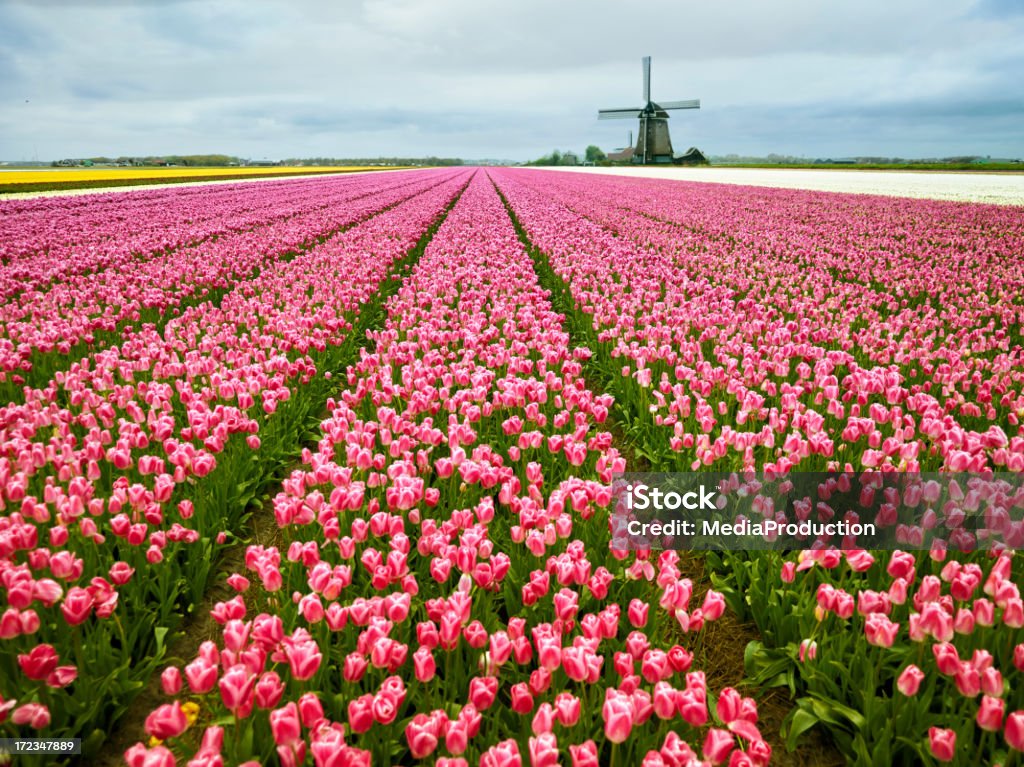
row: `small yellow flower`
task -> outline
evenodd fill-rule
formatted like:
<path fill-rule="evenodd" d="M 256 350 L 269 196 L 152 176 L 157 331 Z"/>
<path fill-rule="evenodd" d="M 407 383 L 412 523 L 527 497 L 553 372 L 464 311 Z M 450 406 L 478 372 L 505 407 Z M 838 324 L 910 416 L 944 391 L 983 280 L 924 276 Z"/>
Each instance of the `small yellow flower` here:
<path fill-rule="evenodd" d="M 189 725 L 192 726 L 198 718 L 200 708 L 197 703 L 189 701 L 184 703 L 180 706 L 181 710 L 185 715 Z"/>
<path fill-rule="evenodd" d="M 149 748 L 154 748 L 158 746 L 162 745 L 163 741 L 159 739 L 154 736 L 151 736 L 148 742 Z"/>

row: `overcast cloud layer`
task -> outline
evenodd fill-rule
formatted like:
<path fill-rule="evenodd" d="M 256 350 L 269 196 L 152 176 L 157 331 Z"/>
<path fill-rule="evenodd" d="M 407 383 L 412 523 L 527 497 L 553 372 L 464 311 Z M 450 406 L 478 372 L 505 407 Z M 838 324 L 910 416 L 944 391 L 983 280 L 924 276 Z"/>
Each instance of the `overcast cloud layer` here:
<path fill-rule="evenodd" d="M 670 124 L 676 150 L 696 145 L 709 154 L 880 155 L 915 157 L 978 154 L 1000 157 L 1024 157 L 1024 0 L 862 0 L 840 4 L 809 0 L 731 0 L 727 3 L 649 0 L 642 15 L 620 0 L 363 0 L 151 0 L 0 0 L 0 159 L 219 152 L 249 157 L 425 155 L 527 159 L 557 148 L 581 150 L 592 142 L 608 150 L 626 145 L 630 121 L 597 122 L 596 109 L 640 105 L 642 55 L 653 55 L 653 99 L 701 98 L 702 110 L 676 113 Z"/>

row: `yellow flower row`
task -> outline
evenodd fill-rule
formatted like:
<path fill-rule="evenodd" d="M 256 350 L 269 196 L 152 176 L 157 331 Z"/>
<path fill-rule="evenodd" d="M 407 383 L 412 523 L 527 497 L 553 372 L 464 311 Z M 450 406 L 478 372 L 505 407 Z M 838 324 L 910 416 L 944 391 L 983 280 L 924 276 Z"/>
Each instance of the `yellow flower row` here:
<path fill-rule="evenodd" d="M 269 167 L 165 167 L 44 169 L 0 171 L 0 185 L 24 183 L 28 184 L 103 181 L 117 181 L 133 179 L 149 179 L 195 177 L 243 177 L 251 175 L 287 175 L 332 172 L 350 172 L 372 170 L 373 168 L 352 166 L 338 167 Z"/>

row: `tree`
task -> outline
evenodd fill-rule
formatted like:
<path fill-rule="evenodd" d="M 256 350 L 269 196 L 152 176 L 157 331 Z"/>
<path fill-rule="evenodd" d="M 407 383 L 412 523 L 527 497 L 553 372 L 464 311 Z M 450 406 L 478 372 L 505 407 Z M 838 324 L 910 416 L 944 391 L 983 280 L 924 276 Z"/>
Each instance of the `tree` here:
<path fill-rule="evenodd" d="M 588 162 L 600 162 L 606 160 L 606 155 L 597 145 L 588 145 L 585 151 L 585 160 Z"/>

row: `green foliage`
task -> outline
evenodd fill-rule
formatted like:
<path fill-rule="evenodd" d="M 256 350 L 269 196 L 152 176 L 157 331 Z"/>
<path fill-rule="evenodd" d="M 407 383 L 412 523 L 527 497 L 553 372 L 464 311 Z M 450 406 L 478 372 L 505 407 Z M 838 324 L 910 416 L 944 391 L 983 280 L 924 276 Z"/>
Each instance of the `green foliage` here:
<path fill-rule="evenodd" d="M 577 155 L 573 152 L 568 150 L 562 151 L 555 149 L 549 154 L 541 157 L 537 159 L 526 163 L 526 165 L 535 166 L 546 166 L 577 165 Z"/>
<path fill-rule="evenodd" d="M 465 164 L 461 158 L 444 158 L 432 156 L 425 157 L 392 157 L 358 158 L 315 157 L 309 158 L 288 158 L 282 162 L 286 165 L 296 165 L 300 164 L 326 166 L 413 166 L 440 167 L 461 166 Z"/>

